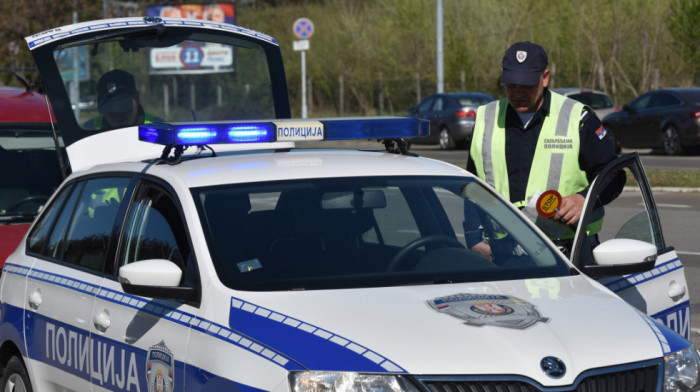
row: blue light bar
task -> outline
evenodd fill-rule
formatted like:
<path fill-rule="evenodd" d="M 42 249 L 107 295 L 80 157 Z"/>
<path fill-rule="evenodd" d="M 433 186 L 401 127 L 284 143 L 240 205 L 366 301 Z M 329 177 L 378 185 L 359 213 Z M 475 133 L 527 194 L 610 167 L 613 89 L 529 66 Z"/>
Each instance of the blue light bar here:
<path fill-rule="evenodd" d="M 139 126 L 139 140 L 162 145 L 194 145 L 217 144 L 247 143 L 270 142 L 275 141 L 275 127 L 272 122 L 265 123 L 243 123 L 233 124 L 229 123 L 211 124 L 182 124 L 152 123 Z"/>
<path fill-rule="evenodd" d="M 359 117 L 357 118 L 338 118 L 299 120 L 284 119 L 254 122 L 227 122 L 203 124 L 181 123 L 152 123 L 139 126 L 139 140 L 164 145 L 191 145 L 274 142 L 279 141 L 346 140 L 393 139 L 427 136 L 429 132 L 429 120 L 404 117 Z"/>
<path fill-rule="evenodd" d="M 429 133 L 429 121 L 421 119 L 401 117 L 379 117 L 363 118 L 347 118 L 329 119 L 323 121 L 326 131 L 326 135 L 325 140 L 356 140 L 409 138 L 419 136 L 427 136 Z"/>

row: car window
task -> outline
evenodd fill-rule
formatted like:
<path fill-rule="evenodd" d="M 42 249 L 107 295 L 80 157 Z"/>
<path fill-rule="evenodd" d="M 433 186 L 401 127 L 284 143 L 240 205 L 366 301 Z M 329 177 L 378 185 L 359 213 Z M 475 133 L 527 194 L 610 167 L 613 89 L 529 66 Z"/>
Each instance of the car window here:
<path fill-rule="evenodd" d="M 214 35 L 199 33 L 185 35 L 172 31 L 157 39 L 125 40 L 121 36 L 96 43 L 92 41 L 76 45 L 60 46 L 52 53 L 66 85 L 72 86 L 70 98 L 76 122 L 85 130 L 101 130 L 154 121 L 183 121 L 192 119 L 192 111 L 196 107 L 196 117 L 201 120 L 276 118 L 275 103 L 266 52 L 259 44 L 244 39 L 228 39 L 224 42 Z M 74 61 L 79 58 L 86 73 L 79 78 L 70 77 Z M 214 91 L 200 86 L 215 86 Z"/>
<path fill-rule="evenodd" d="M 84 188 L 76 206 L 67 231 L 64 249 L 61 260 L 95 270 L 101 269 L 121 202 L 130 182 L 130 178 L 101 178 L 86 181 Z"/>
<path fill-rule="evenodd" d="M 54 222 L 64 206 L 66 199 L 71 194 L 72 186 L 65 186 L 55 198 L 51 205 L 47 207 L 46 211 L 37 222 L 34 228 L 28 237 L 27 242 L 29 252 L 45 255 L 49 255 L 53 253 L 51 250 L 47 251 L 43 249 L 46 244 Z M 72 210 L 72 206 L 74 206 L 78 193 L 72 193 L 72 202 L 68 203 L 68 208 Z M 55 249 L 55 244 L 52 245 Z"/>
<path fill-rule="evenodd" d="M 284 181 L 253 185 L 227 185 L 192 189 L 193 195 L 218 277 L 226 286 L 241 290 L 277 290 L 368 287 L 432 282 L 437 277 L 453 281 L 481 281 L 565 275 L 571 271 L 540 235 L 506 204 L 472 178 L 403 177 L 397 178 L 372 177 Z M 478 230 L 493 237 L 492 247 L 498 256 L 493 263 L 466 248 L 466 232 Z"/>
<path fill-rule="evenodd" d="M 429 97 L 422 101 L 421 103 L 418 107 L 418 112 L 424 112 L 432 110 L 432 107 L 435 100 L 435 97 Z"/>
<path fill-rule="evenodd" d="M 654 98 L 652 99 L 652 103 L 650 106 L 654 107 L 658 107 L 673 106 L 678 105 L 682 103 L 679 99 L 671 94 L 663 92 L 658 93 L 654 94 Z"/>
<path fill-rule="evenodd" d="M 41 249 L 41 244 L 48 232 L 48 224 L 53 221 L 59 204 L 48 213 L 46 217 L 32 234 L 29 243 L 30 251 L 35 251 L 45 256 L 92 270 L 101 271 L 121 202 L 131 179 L 124 177 L 117 178 L 99 178 L 79 182 L 75 187 L 52 228 L 45 246 Z"/>
<path fill-rule="evenodd" d="M 14 124 L 0 124 L 0 166 L 4 172 L 0 184 L 0 220 L 5 221 L 31 221 L 58 186 L 62 179 L 58 157 L 49 126 Z"/>
<path fill-rule="evenodd" d="M 179 266 L 184 271 L 190 255 L 190 246 L 186 234 L 186 229 L 175 201 L 164 189 L 154 184 L 144 183 L 137 191 L 127 219 L 119 258 L 121 266 L 138 261 L 153 259 L 163 259 L 171 261 Z"/>
<path fill-rule="evenodd" d="M 445 97 L 437 97 L 435 100 L 435 102 L 432 110 L 436 111 L 440 111 L 445 109 L 446 107 Z"/>
<path fill-rule="evenodd" d="M 629 107 L 636 110 L 643 109 L 649 107 L 652 98 L 652 94 L 648 93 L 642 95 L 634 100 L 629 104 Z"/>

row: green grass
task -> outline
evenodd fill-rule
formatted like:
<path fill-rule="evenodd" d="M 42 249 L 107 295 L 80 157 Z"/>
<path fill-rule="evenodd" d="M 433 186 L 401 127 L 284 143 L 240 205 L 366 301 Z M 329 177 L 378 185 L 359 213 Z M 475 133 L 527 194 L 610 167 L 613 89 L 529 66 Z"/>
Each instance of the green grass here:
<path fill-rule="evenodd" d="M 645 169 L 650 185 L 653 187 L 681 187 L 700 188 L 700 170 L 696 170 L 690 169 L 686 170 L 670 169 Z M 634 181 L 631 184 L 628 178 L 628 185 L 634 185 Z"/>

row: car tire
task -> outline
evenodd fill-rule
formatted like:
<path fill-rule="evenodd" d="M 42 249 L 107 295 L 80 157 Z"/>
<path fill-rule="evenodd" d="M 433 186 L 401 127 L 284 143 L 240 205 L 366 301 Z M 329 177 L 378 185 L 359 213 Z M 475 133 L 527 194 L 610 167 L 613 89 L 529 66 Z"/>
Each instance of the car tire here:
<path fill-rule="evenodd" d="M 439 145 L 441 150 L 452 150 L 455 148 L 456 144 L 449 131 L 446 127 L 444 127 L 440 130 L 439 137 Z"/>
<path fill-rule="evenodd" d="M 13 356 L 9 360 L 3 370 L 3 374 L 1 386 L 1 392 L 32 392 L 32 388 L 27 371 L 23 363 L 17 356 Z"/>
<path fill-rule="evenodd" d="M 664 130 L 664 150 L 667 155 L 681 155 L 683 152 L 683 148 L 680 140 L 680 136 L 676 128 L 672 125 L 668 125 Z"/>

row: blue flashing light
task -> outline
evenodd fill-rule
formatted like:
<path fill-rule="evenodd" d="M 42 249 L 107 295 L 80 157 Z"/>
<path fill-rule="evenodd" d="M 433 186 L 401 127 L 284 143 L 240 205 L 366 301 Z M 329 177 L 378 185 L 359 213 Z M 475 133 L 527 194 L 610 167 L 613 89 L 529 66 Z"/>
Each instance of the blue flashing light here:
<path fill-rule="evenodd" d="M 185 145 L 212 144 L 216 143 L 218 135 L 215 129 L 207 127 L 198 127 L 184 127 L 176 129 L 178 144 Z"/>
<path fill-rule="evenodd" d="M 273 125 L 261 124 L 251 124 L 249 125 L 238 125 L 230 126 L 227 133 L 228 141 L 232 143 L 244 143 L 267 142 L 271 142 L 275 140 Z"/>

